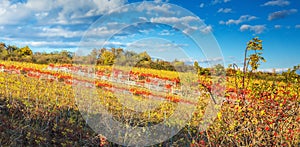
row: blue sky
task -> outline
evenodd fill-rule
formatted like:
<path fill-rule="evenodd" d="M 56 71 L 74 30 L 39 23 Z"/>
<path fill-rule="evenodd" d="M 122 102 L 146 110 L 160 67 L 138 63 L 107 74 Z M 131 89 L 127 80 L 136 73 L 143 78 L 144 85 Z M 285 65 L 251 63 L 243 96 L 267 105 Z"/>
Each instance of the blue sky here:
<path fill-rule="evenodd" d="M 221 50 L 226 65 L 233 62 L 240 63 L 243 57 L 243 52 L 247 42 L 252 38 L 257 36 L 263 40 L 264 54 L 267 62 L 262 64 L 261 69 L 269 70 L 273 68 L 282 69 L 294 66 L 300 63 L 300 18 L 300 1 L 296 0 L 199 0 L 170 0 L 166 1 L 162 0 L 157 0 L 150 4 L 138 5 L 134 5 L 130 7 L 123 6 L 125 5 L 143 1 L 132 0 L 38 0 L 0 0 L 0 41 L 12 45 L 23 46 L 27 45 L 35 51 L 46 51 L 61 50 L 65 49 L 73 51 L 78 51 L 78 49 L 93 48 L 99 48 L 99 46 L 110 47 L 122 47 L 127 49 L 136 50 L 143 48 L 153 56 L 171 60 L 171 57 L 186 61 L 199 60 L 203 65 L 209 61 L 216 61 L 220 60 L 220 53 L 212 54 L 211 50 Z M 205 51 L 201 53 L 195 42 L 196 38 L 201 45 L 200 49 Z M 131 25 L 138 20 L 143 23 Z M 205 36 L 210 39 L 204 40 L 200 40 Z M 191 14 L 185 12 L 185 16 L 181 12 L 191 11 Z M 139 9 L 138 13 L 130 9 Z M 102 16 L 106 16 L 106 19 L 101 20 Z M 112 13 L 117 10 L 121 12 Z M 166 3 L 174 4 L 170 6 Z M 175 5 L 179 6 L 174 8 Z"/>

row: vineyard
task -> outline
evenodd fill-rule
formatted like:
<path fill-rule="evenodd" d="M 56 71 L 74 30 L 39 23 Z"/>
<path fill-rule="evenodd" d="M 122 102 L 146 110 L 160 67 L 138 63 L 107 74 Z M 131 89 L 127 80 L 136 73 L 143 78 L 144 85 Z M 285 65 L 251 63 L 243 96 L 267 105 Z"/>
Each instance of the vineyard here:
<path fill-rule="evenodd" d="M 89 98 L 104 106 L 117 120 L 126 123 L 136 117 L 136 121 L 131 121 L 134 125 L 145 126 L 150 122 L 156 124 L 171 116 L 178 105 L 188 108 L 192 105 L 196 107 L 191 119 L 179 133 L 172 138 L 161 144 L 168 145 L 186 145 L 203 146 L 210 145 L 214 146 L 225 145 L 238 146 L 242 145 L 253 146 L 298 146 L 300 141 L 300 131 L 299 84 L 295 78 L 294 82 L 276 81 L 267 81 L 255 79 L 249 79 L 247 88 L 237 92 L 235 82 L 242 82 L 239 77 L 227 76 L 225 86 L 218 85 L 218 89 L 225 89 L 224 98 L 221 99 L 223 103 L 216 117 L 206 131 L 200 131 L 196 128 L 201 124 L 205 109 L 208 103 L 213 103 L 210 93 L 213 79 L 206 76 L 195 77 L 188 73 L 182 73 L 171 71 L 163 71 L 141 68 L 131 68 L 104 66 L 97 66 L 93 67 L 67 64 L 54 64 L 44 65 L 28 63 L 1 61 L 0 72 L 1 122 L 0 126 L 1 134 L 0 143 L 4 145 L 15 145 L 19 144 L 36 145 L 48 145 L 52 144 L 64 146 L 73 145 L 77 146 L 88 145 L 112 145 L 104 136 L 95 133 L 86 123 L 79 111 L 80 107 L 89 107 L 96 114 L 98 110 L 97 105 L 80 106 L 76 104 L 82 104 L 83 96 L 94 94 Z M 150 104 L 159 104 L 158 108 L 148 110 L 144 112 L 134 112 Z M 134 105 L 131 101 L 141 102 L 141 105 Z M 183 88 L 187 86 L 193 88 Z M 186 111 L 182 109 L 182 114 Z M 125 110 L 124 105 L 128 106 Z"/>
<path fill-rule="evenodd" d="M 300 0 L 135 0 L 0 0 L 0 147 L 121 147 L 133 146 L 160 147 L 300 147 Z"/>

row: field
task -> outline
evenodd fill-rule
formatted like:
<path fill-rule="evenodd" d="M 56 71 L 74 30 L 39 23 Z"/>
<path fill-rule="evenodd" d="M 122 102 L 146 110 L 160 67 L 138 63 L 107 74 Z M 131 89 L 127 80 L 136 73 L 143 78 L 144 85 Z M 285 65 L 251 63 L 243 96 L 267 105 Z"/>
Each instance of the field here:
<path fill-rule="evenodd" d="M 217 77 L 206 75 L 197 75 L 190 73 L 184 73 L 172 71 L 166 71 L 143 68 L 131 68 L 108 66 L 97 66 L 62 64 L 39 64 L 5 61 L 0 61 L 0 130 L 1 134 L 0 141 L 1 145 L 15 146 L 21 144 L 30 146 L 34 145 L 81 146 L 110 146 L 115 144 L 106 139 L 104 133 L 94 132 L 95 128 L 91 127 L 87 119 L 100 118 L 92 121 L 101 121 L 107 124 L 104 120 L 105 113 L 109 112 L 117 121 L 136 127 L 158 124 L 169 118 L 177 117 L 166 125 L 180 129 L 175 136 L 159 144 L 163 146 L 263 146 L 300 146 L 300 111 L 299 78 L 290 78 L 286 80 L 251 78 L 246 79 L 246 88 L 242 89 L 241 85 L 242 81 L 239 71 L 227 76 L 222 75 Z M 210 125 L 205 130 L 200 128 L 209 120 Z M 211 106 L 217 112 L 205 112 Z M 202 119 L 212 114 L 216 114 L 214 118 Z M 225 80 L 216 84 L 215 80 L 221 80 Z"/>

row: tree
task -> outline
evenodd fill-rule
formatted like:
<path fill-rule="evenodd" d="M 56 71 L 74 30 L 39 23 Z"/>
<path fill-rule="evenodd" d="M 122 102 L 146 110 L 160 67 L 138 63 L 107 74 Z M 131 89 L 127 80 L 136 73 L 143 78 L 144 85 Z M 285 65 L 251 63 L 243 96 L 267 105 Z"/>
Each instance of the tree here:
<path fill-rule="evenodd" d="M 47 58 L 51 60 L 47 60 L 51 63 L 72 63 L 72 53 L 66 50 L 62 50 L 61 52 L 57 52 L 53 55 L 48 57 L 50 57 L 51 58 Z"/>
<path fill-rule="evenodd" d="M 176 58 L 171 64 L 173 65 L 177 72 L 178 71 L 183 72 L 187 70 L 187 67 L 183 61 L 178 61 Z"/>
<path fill-rule="evenodd" d="M 116 55 L 116 49 L 115 48 L 111 48 L 111 52 L 115 55 Z"/>
<path fill-rule="evenodd" d="M 129 59 L 130 58 L 131 58 L 136 55 L 136 53 L 132 51 L 125 51 L 124 56 L 125 54 L 125 57 Z"/>
<path fill-rule="evenodd" d="M 29 56 L 33 55 L 33 53 L 31 49 L 27 46 L 24 47 L 19 50 L 21 56 Z"/>
<path fill-rule="evenodd" d="M 9 54 L 14 54 L 12 53 L 19 49 L 18 47 L 9 45 L 8 47 L 7 45 L 7 50 Z"/>
<path fill-rule="evenodd" d="M 7 52 L 6 45 L 4 43 L 0 43 L 0 60 L 6 60 L 8 55 L 8 50 Z"/>
<path fill-rule="evenodd" d="M 225 69 L 223 65 L 219 64 L 215 65 L 213 68 L 215 73 L 214 74 L 218 76 L 223 75 L 221 74 L 225 73 Z"/>
<path fill-rule="evenodd" d="M 0 42 L 0 49 L 6 49 L 6 44 L 2 42 Z"/>
<path fill-rule="evenodd" d="M 88 64 L 96 64 L 98 59 L 99 54 L 98 56 L 98 50 L 97 49 L 93 49 L 90 53 L 87 58 L 88 58 Z"/>
<path fill-rule="evenodd" d="M 122 48 L 118 48 L 116 51 L 116 56 L 118 57 L 123 55 L 124 51 Z"/>
<path fill-rule="evenodd" d="M 298 83 L 300 80 L 300 74 L 299 76 L 297 72 L 299 72 L 300 68 L 300 64 L 298 65 L 293 67 L 292 70 L 290 67 L 287 71 L 283 72 L 282 73 L 283 78 L 284 76 L 285 82 L 290 83 Z"/>
<path fill-rule="evenodd" d="M 102 53 L 98 62 L 98 64 L 107 65 L 113 65 L 115 60 L 115 56 L 112 52 L 105 50 L 107 51 L 105 51 Z"/>
<path fill-rule="evenodd" d="M 100 48 L 100 55 L 104 53 L 104 52 L 108 50 L 106 48 L 102 48 L 101 50 Z"/>
<path fill-rule="evenodd" d="M 138 55 L 138 60 L 141 61 L 151 61 L 151 57 L 146 53 L 148 52 L 143 52 L 139 54 Z"/>
<path fill-rule="evenodd" d="M 197 71 L 199 67 L 199 64 L 196 60 L 194 63 L 194 67 Z"/>

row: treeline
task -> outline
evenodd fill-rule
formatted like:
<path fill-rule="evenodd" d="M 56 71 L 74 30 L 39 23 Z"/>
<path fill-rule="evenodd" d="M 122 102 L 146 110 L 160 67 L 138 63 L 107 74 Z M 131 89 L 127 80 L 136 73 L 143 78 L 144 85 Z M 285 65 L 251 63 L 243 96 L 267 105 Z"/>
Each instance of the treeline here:
<path fill-rule="evenodd" d="M 43 52 L 34 52 L 27 46 L 20 48 L 16 46 L 7 45 L 4 43 L 0 43 L 0 60 L 16 61 L 23 62 L 30 62 L 40 64 L 60 63 L 61 64 L 83 64 L 104 65 L 108 65 L 110 66 L 115 65 L 124 66 L 139 67 L 156 69 L 160 70 L 179 71 L 191 71 L 195 68 L 191 65 L 186 65 L 184 62 L 176 60 L 170 62 L 158 59 L 152 59 L 146 52 L 138 53 L 132 51 L 124 50 L 120 48 L 114 48 L 108 49 L 104 48 L 100 49 L 93 49 L 89 54 L 85 55 L 76 54 L 65 50 L 59 52 L 57 51 L 49 53 Z"/>
<path fill-rule="evenodd" d="M 73 53 L 66 51 L 56 52 L 48 53 L 44 52 L 44 53 L 37 52 L 33 53 L 33 52 L 28 46 L 22 47 L 21 48 L 16 46 L 8 45 L 7 45 L 4 43 L 0 43 L 0 60 L 13 61 L 25 62 L 29 62 L 41 64 L 58 63 L 72 63 L 72 61 Z"/>
<path fill-rule="evenodd" d="M 225 68 L 221 65 L 217 65 L 213 68 L 206 68 L 202 67 L 196 62 L 192 65 L 187 65 L 181 61 L 175 60 L 171 62 L 166 61 L 157 59 L 152 59 L 146 52 L 138 53 L 132 51 L 124 50 L 120 48 L 103 49 L 93 49 L 89 54 L 85 55 L 76 54 L 65 50 L 59 51 L 61 52 L 55 51 L 50 53 L 42 52 L 34 52 L 27 46 L 23 47 L 19 47 L 5 44 L 0 42 L 0 60 L 27 62 L 42 64 L 58 63 L 61 64 L 83 64 L 104 65 L 108 65 L 110 66 L 115 65 L 124 66 L 139 67 L 156 69 L 160 70 L 179 71 L 197 71 L 199 75 L 210 75 L 213 71 L 214 75 L 221 75 L 225 73 L 228 76 L 234 76 L 237 74 L 237 70 L 231 67 Z M 300 65 L 292 67 L 288 70 L 281 73 L 269 72 L 256 72 L 250 73 L 257 79 L 266 79 L 274 81 L 288 81 L 299 78 L 299 74 L 296 72 L 300 70 Z"/>
<path fill-rule="evenodd" d="M 32 57 L 33 53 L 31 49 L 27 46 L 21 48 L 14 46 L 8 45 L 7 47 L 4 43 L 0 43 L 0 59 L 2 60 L 19 61 L 31 62 L 32 61 Z"/>
<path fill-rule="evenodd" d="M 94 49 L 86 56 L 75 55 L 73 59 L 73 62 L 77 64 L 87 64 L 108 65 L 114 65 L 123 66 L 138 67 L 149 68 L 161 70 L 178 71 L 186 71 L 193 70 L 193 66 L 189 65 L 187 65 L 183 62 L 181 61 L 175 60 L 171 62 L 166 61 L 157 59 L 152 59 L 148 53 L 146 52 L 137 53 L 132 51 L 124 50 L 120 48 L 115 48 L 107 49 L 103 48 L 98 50 Z"/>
<path fill-rule="evenodd" d="M 300 81 L 300 74 L 299 76 L 300 68 L 300 64 L 298 65 L 291 67 L 293 68 L 289 68 L 285 71 L 279 72 L 276 72 L 275 68 L 272 72 L 265 72 L 259 71 L 251 72 L 247 72 L 247 76 L 251 75 L 254 79 L 258 79 L 266 81 L 275 81 L 279 82 L 282 81 L 288 83 L 299 83 Z M 226 68 L 226 76 L 232 76 L 241 75 L 243 71 L 239 70 L 239 71 L 229 66 L 230 67 Z M 221 70 L 223 70 L 222 67 L 217 67 Z"/>

